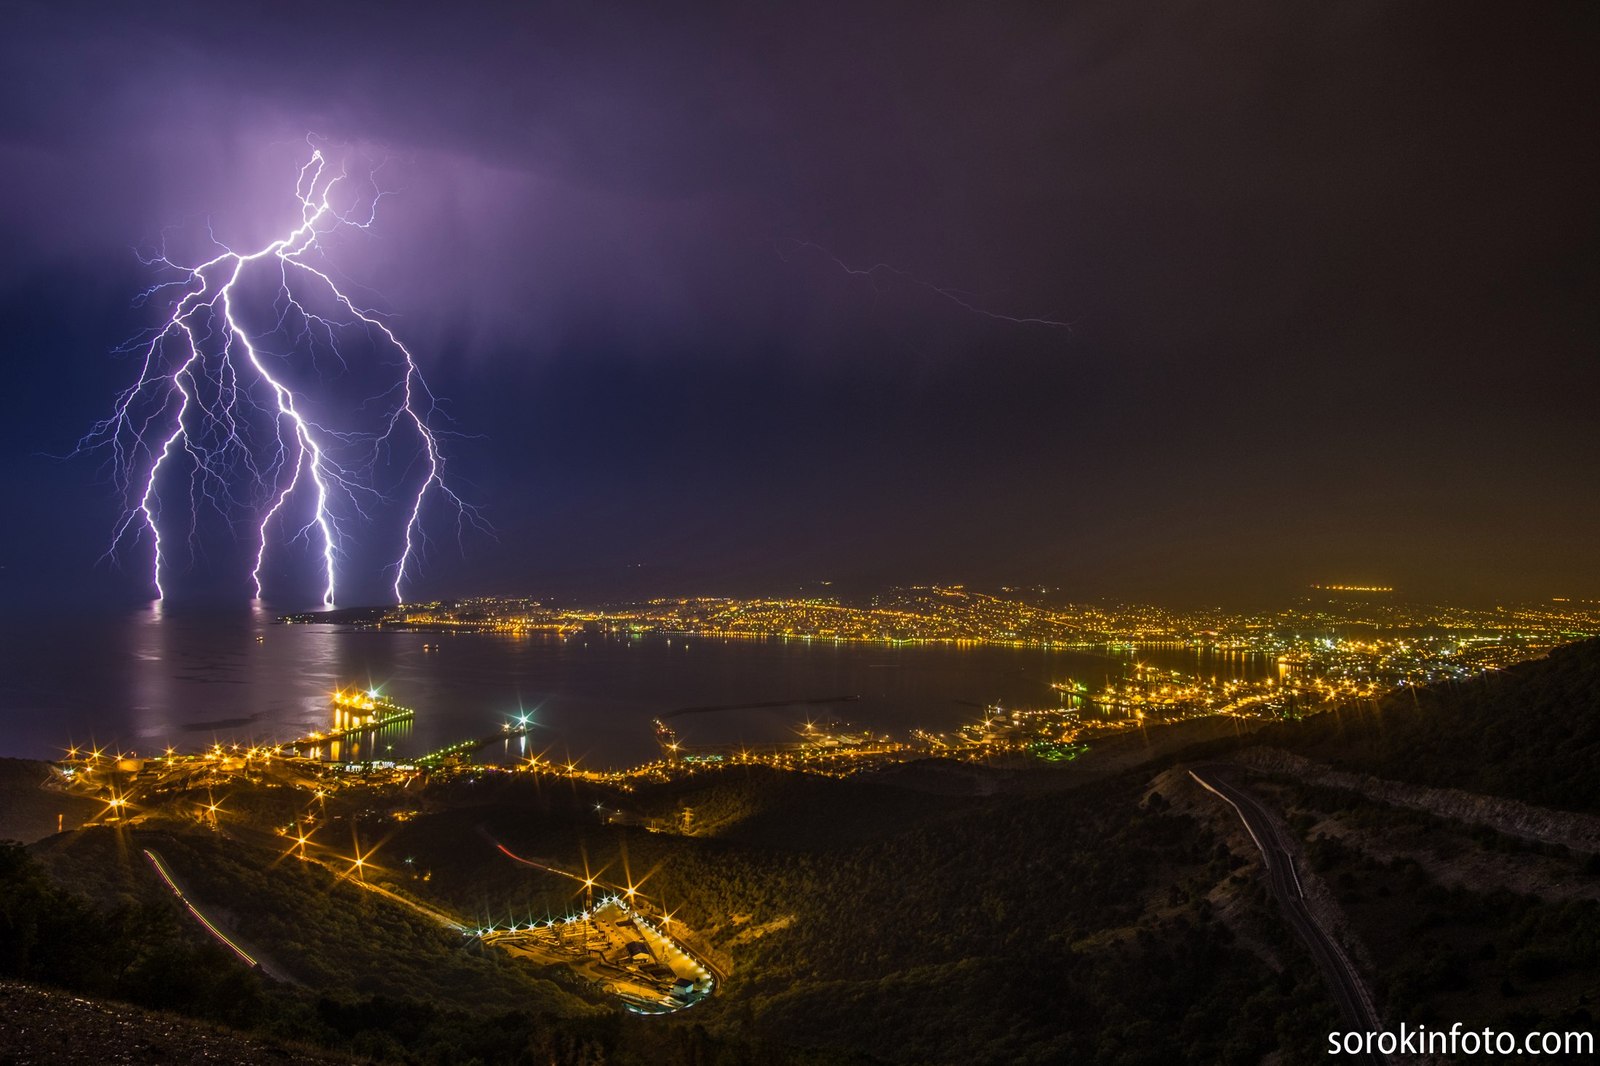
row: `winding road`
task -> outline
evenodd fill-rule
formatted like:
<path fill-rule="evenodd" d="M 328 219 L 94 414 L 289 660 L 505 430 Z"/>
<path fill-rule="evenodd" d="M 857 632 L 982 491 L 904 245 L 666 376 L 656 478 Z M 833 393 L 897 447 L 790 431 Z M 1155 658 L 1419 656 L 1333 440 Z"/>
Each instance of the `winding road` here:
<path fill-rule="evenodd" d="M 1380 1032 L 1382 1027 L 1369 995 L 1347 953 L 1310 912 L 1292 859 L 1296 847 L 1288 840 L 1277 822 L 1253 795 L 1229 782 L 1222 774 L 1226 766 L 1204 765 L 1189 769 L 1190 776 L 1204 788 L 1221 798 L 1235 810 L 1263 857 L 1270 889 L 1291 926 L 1306 944 L 1334 997 L 1347 1031 Z M 1387 1062 L 1383 1055 L 1373 1052 L 1360 1058 L 1377 1065 Z"/>
<path fill-rule="evenodd" d="M 144 849 L 143 853 L 166 886 L 194 919 L 215 939 L 227 948 L 250 969 L 258 969 L 282 983 L 299 984 L 278 969 L 251 955 L 205 915 L 183 891 L 165 861 L 154 850 Z"/>

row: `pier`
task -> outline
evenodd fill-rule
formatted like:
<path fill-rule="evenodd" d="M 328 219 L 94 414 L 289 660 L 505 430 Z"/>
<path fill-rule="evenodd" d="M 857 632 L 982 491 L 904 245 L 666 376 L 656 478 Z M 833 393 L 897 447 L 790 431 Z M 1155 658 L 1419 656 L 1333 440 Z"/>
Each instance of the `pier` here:
<path fill-rule="evenodd" d="M 334 720 L 333 728 L 325 732 L 314 732 L 290 742 L 287 746 L 301 752 L 409 721 L 415 719 L 415 711 L 399 705 L 371 690 L 341 689 L 333 694 Z"/>

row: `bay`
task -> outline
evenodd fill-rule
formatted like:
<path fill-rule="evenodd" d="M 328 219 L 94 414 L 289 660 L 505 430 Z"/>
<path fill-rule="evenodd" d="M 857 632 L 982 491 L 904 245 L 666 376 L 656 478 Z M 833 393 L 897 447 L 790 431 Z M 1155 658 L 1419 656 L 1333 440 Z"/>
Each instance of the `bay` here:
<path fill-rule="evenodd" d="M 151 755 L 170 745 L 184 751 L 220 743 L 282 742 L 332 725 L 332 691 L 351 686 L 372 689 L 417 712 L 415 720 L 341 751 L 345 757 L 404 759 L 465 739 L 491 735 L 518 714 L 531 714 L 537 727 L 526 737 L 491 744 L 478 757 L 500 762 L 538 753 L 599 768 L 634 765 L 657 757 L 651 719 L 665 712 L 690 707 L 738 707 L 673 719 L 682 740 L 691 744 L 768 743 L 791 739 L 807 720 L 834 716 L 860 727 L 904 737 L 913 728 L 945 732 L 975 719 L 988 703 L 1020 708 L 1058 705 L 1051 683 L 1073 678 L 1096 687 L 1126 670 L 1130 657 L 1073 649 L 930 643 L 896 645 L 818 640 L 667 635 L 530 635 L 409 633 L 331 625 L 283 625 L 267 607 L 231 610 L 154 607 L 126 613 L 9 620 L 0 627 L 0 754 L 56 759 L 72 744 Z M 1139 660 L 1207 676 L 1261 677 L 1275 668 L 1270 658 L 1143 648 Z M 860 698 L 831 706 L 807 703 L 840 695 Z"/>

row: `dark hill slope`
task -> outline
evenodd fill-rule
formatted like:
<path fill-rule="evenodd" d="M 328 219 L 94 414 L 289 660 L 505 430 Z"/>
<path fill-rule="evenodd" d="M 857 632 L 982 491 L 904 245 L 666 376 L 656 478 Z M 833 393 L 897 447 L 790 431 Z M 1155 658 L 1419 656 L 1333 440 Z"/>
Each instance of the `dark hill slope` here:
<path fill-rule="evenodd" d="M 1589 640 L 1555 649 L 1547 658 L 1518 665 L 1465 682 L 1401 690 L 1372 704 L 1354 705 L 1300 722 L 1278 726 L 1257 734 L 1254 742 L 1278 746 L 1338 767 L 1434 787 L 1453 788 L 1512 798 L 1541 806 L 1592 813 L 1600 811 L 1600 640 Z"/>
<path fill-rule="evenodd" d="M 105 811 L 104 803 L 81 796 L 51 790 L 44 787 L 54 773 L 50 764 L 32 760 L 0 758 L 0 839 L 31 843 L 57 833 L 58 825 L 64 830 L 72 830 Z"/>

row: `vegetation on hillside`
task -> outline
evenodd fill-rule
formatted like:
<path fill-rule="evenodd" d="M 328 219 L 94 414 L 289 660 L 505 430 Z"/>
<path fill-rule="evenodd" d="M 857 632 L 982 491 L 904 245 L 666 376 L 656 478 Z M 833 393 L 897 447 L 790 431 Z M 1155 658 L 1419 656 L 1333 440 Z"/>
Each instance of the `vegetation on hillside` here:
<path fill-rule="evenodd" d="M 1600 812 L 1600 668 L 1600 639 L 1555 648 L 1547 658 L 1523 663 L 1463 682 L 1400 690 L 1374 703 L 1354 705 L 1258 733 L 1253 742 L 1278 745 L 1338 767 L 1435 787 L 1477 792 L 1570 811 Z"/>
<path fill-rule="evenodd" d="M 1052 1062 L 1068 1057 L 1105 1062 L 1252 1062 L 1281 1044 L 1294 1049 L 1289 1062 L 1314 1055 L 1319 1025 L 1332 1019 L 1310 963 L 1277 975 L 1235 943 L 1204 900 L 1211 887 L 1229 877 L 1234 863 L 1200 824 L 1155 804 L 1141 805 L 1142 779 L 1133 776 L 1064 796 L 1012 796 L 931 804 L 903 792 L 873 810 L 876 785 L 785 776 L 754 768 L 715 775 L 696 788 L 676 787 L 659 803 L 716 809 L 727 836 L 690 837 L 600 826 L 596 818 L 564 824 L 517 801 L 527 786 L 480 784 L 479 805 L 407 823 L 390 844 L 434 872 L 425 890 L 459 907 L 516 917 L 578 902 L 582 888 L 509 860 L 492 845 L 634 884 L 697 933 L 726 948 L 734 971 L 718 995 L 694 1011 L 715 1032 L 822 1051 L 855 1050 L 883 1062 Z M 853 830 L 864 819 L 875 827 L 865 840 Z M 1253 903 L 1275 921 L 1263 896 Z"/>

